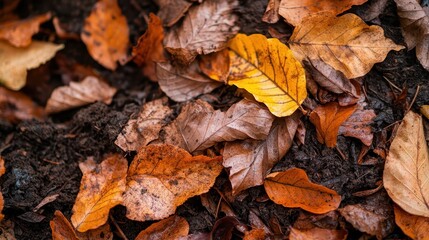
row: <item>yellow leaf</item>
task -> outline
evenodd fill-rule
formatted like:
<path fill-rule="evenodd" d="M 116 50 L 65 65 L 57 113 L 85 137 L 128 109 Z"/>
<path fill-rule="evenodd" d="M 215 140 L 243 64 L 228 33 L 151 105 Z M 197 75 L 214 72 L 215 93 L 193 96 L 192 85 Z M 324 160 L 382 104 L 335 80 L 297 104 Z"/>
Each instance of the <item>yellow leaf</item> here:
<path fill-rule="evenodd" d="M 269 39 L 262 35 L 258 34 L 247 36 L 243 34 L 239 34 L 229 43 L 230 67 L 230 74 L 228 78 L 228 84 L 243 88 L 252 94 L 256 100 L 264 103 L 274 115 L 279 117 L 291 115 L 297 109 L 307 96 L 305 73 L 303 67 L 294 57 L 291 50 L 277 39 L 273 38 Z"/>
<path fill-rule="evenodd" d="M 389 51 L 394 50 L 399 51 L 405 47 L 397 45 L 391 40 L 384 37 L 384 33 L 382 28 L 378 26 L 368 26 L 364 21 L 354 14 L 346 14 L 339 17 L 335 17 L 321 13 L 307 18 L 299 25 L 294 30 L 289 42 L 290 47 L 299 60 L 307 59 L 317 60 L 321 60 L 345 74 L 348 79 L 362 76 L 369 72 L 372 67 L 375 63 L 383 61 Z"/>

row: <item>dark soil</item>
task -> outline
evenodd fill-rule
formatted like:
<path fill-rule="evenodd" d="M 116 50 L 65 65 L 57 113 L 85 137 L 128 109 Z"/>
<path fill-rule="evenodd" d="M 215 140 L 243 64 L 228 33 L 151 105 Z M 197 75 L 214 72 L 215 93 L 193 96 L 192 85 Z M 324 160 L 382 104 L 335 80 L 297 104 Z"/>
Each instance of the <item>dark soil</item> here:
<path fill-rule="evenodd" d="M 139 69 L 132 62 L 114 72 L 106 70 L 92 60 L 82 42 L 56 39 L 67 46 L 56 59 L 61 57 L 97 69 L 110 84 L 119 89 L 111 105 L 98 103 L 52 116 L 46 121 L 25 121 L 15 126 L 0 119 L 0 152 L 6 163 L 6 174 L 1 177 L 2 192 L 5 199 L 4 213 L 7 219 L 13 222 L 16 239 L 51 239 L 49 223 L 55 210 L 61 210 L 68 219 L 80 185 L 81 173 L 77 164 L 92 155 L 97 162 L 109 153 L 121 153 L 131 159 L 135 153 L 124 153 L 113 142 L 130 116 L 136 113 L 145 102 L 164 96 L 158 86 L 142 76 Z M 295 167 L 303 168 L 312 180 L 335 190 L 343 197 L 342 205 L 370 202 L 370 197 L 356 197 L 351 194 L 359 191 L 376 188 L 377 181 L 381 180 L 384 163 L 382 159 L 370 150 L 365 159 L 373 159 L 368 164 L 358 165 L 356 161 L 363 145 L 357 140 L 339 136 L 338 148 L 329 149 L 317 141 L 314 126 L 303 116 L 306 131 L 305 146 L 295 143 L 284 159 L 275 166 L 273 172 Z M 420 90 L 412 107 L 416 111 L 422 104 L 429 104 L 429 73 L 420 66 L 413 51 L 391 52 L 383 63 L 378 64 L 362 79 L 370 108 L 375 110 L 377 115 L 373 128 L 375 135 L 373 147 L 391 137 L 394 123 L 402 119 L 404 113 L 415 94 L 418 85 Z M 249 211 L 255 212 L 269 227 L 279 225 L 282 232 L 286 234 L 300 213 L 300 209 L 288 209 L 267 201 L 263 187 L 256 187 L 242 193 L 230 206 L 242 223 L 249 225 Z M 22 18 L 49 11 L 59 18 L 67 31 L 79 33 L 85 18 L 89 13 L 95 1 L 48 0 L 44 1 L 22 0 L 16 11 Z M 272 27 L 281 33 L 291 34 L 292 28 L 282 21 L 272 26 L 260 21 L 268 0 L 242 0 L 238 11 L 242 33 L 261 33 L 269 36 L 268 27 Z M 58 61 L 53 60 L 44 68 L 31 71 L 28 82 L 37 82 L 37 88 L 31 84 L 24 89 L 25 93 L 40 104 L 45 105 L 50 93 L 55 87 L 65 84 L 62 80 Z M 178 208 L 177 214 L 186 218 L 190 224 L 191 233 L 210 232 L 217 217 L 202 205 L 200 197 L 194 197 Z M 142 15 L 157 11 L 157 7 L 152 1 L 119 1 L 123 14 L 127 17 L 131 32 L 130 40 L 133 45 L 147 27 Z M 390 0 L 384 12 L 379 16 L 380 24 L 384 29 L 387 36 L 397 43 L 404 44 L 394 2 Z M 113 208 L 112 217 L 130 240 L 151 223 L 130 221 L 125 216 L 125 207 Z M 221 87 L 203 99 L 218 99 L 211 102 L 215 108 L 224 109 L 237 100 L 234 87 Z M 218 178 L 214 189 L 209 192 L 208 198 L 217 203 L 220 198 L 219 192 L 227 193 L 230 188 L 228 177 L 224 171 Z M 54 34 L 53 26 L 49 23 L 42 25 L 43 30 L 35 38 L 47 39 Z M 32 211 L 44 198 L 58 193 L 56 200 L 45 205 L 37 212 Z M 407 89 L 406 99 L 398 99 L 400 92 L 392 88 L 383 76 L 399 87 Z M 382 189 L 377 200 L 382 203 L 390 203 L 389 199 Z M 406 238 L 398 228 L 387 239 Z M 348 239 L 357 239 L 363 234 L 351 229 Z M 172 107 L 178 111 L 182 105 L 170 101 Z M 358 12 L 367 6 L 353 7 L 352 12 Z"/>

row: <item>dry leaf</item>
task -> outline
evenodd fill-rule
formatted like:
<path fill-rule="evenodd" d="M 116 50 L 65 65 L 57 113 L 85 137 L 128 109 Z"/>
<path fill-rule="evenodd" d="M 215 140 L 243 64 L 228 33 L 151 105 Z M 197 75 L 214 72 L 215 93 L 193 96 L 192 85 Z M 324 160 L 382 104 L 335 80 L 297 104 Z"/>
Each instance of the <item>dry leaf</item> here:
<path fill-rule="evenodd" d="M 126 19 L 122 14 L 117 2 L 117 0 L 100 0 L 94 5 L 90 15 L 86 19 L 81 34 L 81 39 L 85 44 L 92 58 L 106 68 L 111 70 L 115 70 L 117 66 L 117 61 L 124 62 L 127 58 L 127 51 L 129 43 L 129 30 Z"/>
<path fill-rule="evenodd" d="M 0 87 L 0 118 L 12 123 L 17 123 L 23 120 L 37 119 L 42 120 L 45 116 L 44 109 L 39 106 L 35 103 L 27 96 L 19 92 L 12 91 L 2 87 Z"/>
<path fill-rule="evenodd" d="M 173 113 L 173 110 L 169 108 L 168 104 L 168 100 L 165 96 L 164 98 L 155 100 L 144 104 L 136 120 L 131 118 L 116 139 L 115 144 L 125 151 L 137 151 L 142 147 L 148 145 L 152 141 L 158 138 L 159 133 L 164 123 L 164 119 L 168 116 Z"/>
<path fill-rule="evenodd" d="M 160 239 L 177 240 L 188 235 L 189 231 L 189 226 L 188 222 L 184 218 L 174 215 L 170 217 L 153 224 L 144 230 L 139 233 L 135 240 L 156 240 Z"/>
<path fill-rule="evenodd" d="M 402 32 L 409 51 L 415 47 L 416 47 L 416 54 L 418 59 L 424 68 L 429 71 L 429 16 L 420 5 L 418 0 L 395 0 L 397 7 L 398 14 L 400 21 Z"/>
<path fill-rule="evenodd" d="M 0 220 L 1 222 L 4 218 L 4 216 L 2 212 L 4 207 L 4 199 L 2 194 L 0 191 Z M 4 165 L 4 160 L 0 155 L 0 176 L 2 176 L 6 171 L 6 169 Z"/>
<path fill-rule="evenodd" d="M 229 53 L 227 49 L 224 49 L 220 51 L 206 55 L 203 55 L 200 57 L 199 66 L 202 72 L 209 77 L 214 80 L 226 83 L 229 73 L 230 62 L 229 59 Z"/>
<path fill-rule="evenodd" d="M 52 93 L 47 103 L 46 108 L 47 113 L 54 113 L 63 111 L 93 103 L 97 101 L 101 101 L 107 104 L 111 103 L 113 97 L 117 90 L 101 80 L 97 78 L 92 76 L 88 76 L 81 82 L 70 82 L 70 86 L 64 86 L 56 88 Z"/>
<path fill-rule="evenodd" d="M 346 239 L 348 234 L 346 230 L 337 230 L 318 228 L 316 227 L 311 229 L 305 230 L 300 230 L 293 227 L 291 227 L 290 232 L 289 239 L 292 240 L 344 240 Z"/>
<path fill-rule="evenodd" d="M 237 218 L 229 216 L 227 216 L 217 220 L 214 225 L 211 232 L 210 240 L 215 239 L 232 239 L 232 233 L 235 227 L 239 225 L 240 225 L 240 223 L 237 219 Z"/>
<path fill-rule="evenodd" d="M 218 142 L 231 141 L 250 138 L 262 140 L 266 138 L 269 132 L 274 117 L 267 109 L 252 101 L 245 99 L 233 105 L 225 112 L 221 112 L 220 110 L 214 111 L 210 105 L 202 100 L 198 100 L 185 106 L 180 114 L 175 121 L 180 135 L 185 143 L 185 147 L 190 153 L 199 150 L 204 150 Z"/>
<path fill-rule="evenodd" d="M 268 3 L 266 10 L 262 18 L 262 21 L 269 23 L 274 23 L 278 22 L 279 18 L 279 13 L 280 1 L 282 0 L 270 0 Z"/>
<path fill-rule="evenodd" d="M 296 26 L 305 21 L 302 21 L 307 17 L 316 14 L 320 12 L 324 12 L 330 15 L 334 16 L 345 11 L 349 9 L 354 5 L 360 5 L 364 3 L 369 0 L 325 0 L 321 1 L 317 0 L 282 0 L 280 4 L 279 10 L 279 14 L 286 19 L 287 22 L 294 26 Z"/>
<path fill-rule="evenodd" d="M 366 7 L 361 8 L 357 9 L 357 15 L 359 15 L 364 21 L 368 22 L 373 20 L 379 17 L 379 16 L 384 10 L 385 9 L 388 2 L 388 0 L 373 0 L 368 3 Z"/>
<path fill-rule="evenodd" d="M 373 137 L 372 129 L 370 125 L 373 121 L 376 115 L 373 109 L 366 110 L 358 108 L 347 120 L 342 123 L 338 131 L 338 135 L 342 135 L 356 138 L 362 141 L 362 143 L 369 147 L 372 143 Z"/>
<path fill-rule="evenodd" d="M 12 46 L 5 42 L 0 41 L 0 83 L 13 90 L 19 90 L 26 84 L 27 71 L 38 67 L 55 56 L 56 52 L 62 49 L 65 45 L 58 45 L 47 42 L 32 41 L 32 42 L 27 48 L 17 48 Z"/>
<path fill-rule="evenodd" d="M 353 14 L 346 14 L 339 17 L 334 17 L 323 14 L 319 14 L 307 18 L 302 24 L 296 27 L 290 39 L 289 44 L 295 56 L 300 60 L 308 59 L 324 61 L 335 69 L 343 72 L 348 79 L 359 77 L 364 75 L 369 72 L 373 65 L 384 60 L 390 50 L 400 51 L 404 46 L 397 45 L 391 40 L 384 37 L 384 33 L 382 28 L 378 26 L 368 26 L 357 16 Z"/>
<path fill-rule="evenodd" d="M 175 101 L 180 102 L 188 101 L 197 96 L 210 92 L 216 88 L 222 85 L 222 83 L 213 81 L 209 78 L 204 75 L 199 68 L 198 63 L 194 62 L 188 66 L 174 66 L 167 62 L 163 63 L 158 63 L 156 68 L 157 76 L 161 90 L 168 96 Z"/>
<path fill-rule="evenodd" d="M 265 140 L 261 141 L 248 139 L 248 140 L 226 143 L 223 153 L 223 165 L 225 168 L 229 168 L 229 177 L 232 187 L 233 194 L 236 194 L 248 188 L 264 184 L 263 183 L 265 178 L 269 173 L 271 169 L 286 153 L 292 145 L 294 136 L 298 125 L 298 119 L 295 115 L 291 117 L 279 118 L 273 122 L 270 132 Z"/>
<path fill-rule="evenodd" d="M 429 218 L 425 217 L 418 216 L 412 215 L 403 210 L 399 207 L 396 205 L 394 205 L 395 221 L 396 223 L 407 236 L 413 239 L 418 240 L 429 240 L 429 236 L 428 232 L 429 226 Z"/>
<path fill-rule="evenodd" d="M 307 211 L 318 214 L 326 213 L 333 210 L 337 209 L 341 201 L 341 196 L 334 191 L 321 185 L 315 184 L 310 181 L 304 170 L 297 168 L 292 168 L 286 171 L 273 173 L 266 177 L 264 185 L 266 191 L 270 199 L 276 203 L 290 208 L 299 207 Z"/>
<path fill-rule="evenodd" d="M 50 12 L 44 14 L 32 17 L 23 20 L 9 21 L 0 23 L 0 38 L 8 41 L 12 45 L 16 47 L 26 47 L 30 45 L 32 41 L 32 36 L 39 31 L 39 25 L 47 21 L 52 17 Z"/>
<path fill-rule="evenodd" d="M 174 25 L 185 13 L 189 9 L 192 4 L 192 2 L 191 1 L 183 0 L 154 0 L 155 2 L 159 7 L 159 11 L 157 14 L 162 21 L 163 21 L 164 25 L 170 27 Z"/>
<path fill-rule="evenodd" d="M 239 34 L 229 42 L 230 56 L 230 74 L 228 80 L 228 84 L 243 88 L 252 94 L 256 100 L 262 102 L 267 105 L 271 112 L 278 117 L 289 116 L 297 109 L 307 96 L 306 87 L 305 72 L 302 66 L 294 57 L 291 50 L 277 39 L 273 38 L 269 39 L 260 34 L 255 34 L 248 36 L 243 34 Z"/>
<path fill-rule="evenodd" d="M 424 115 L 422 116 L 425 116 L 427 120 L 428 119 L 429 121 L 429 105 L 422 105 L 420 108 L 420 113 Z"/>
<path fill-rule="evenodd" d="M 317 133 L 317 138 L 320 143 L 324 144 L 329 147 L 335 147 L 337 139 L 338 131 L 340 127 L 355 111 L 357 106 L 355 105 L 343 107 L 336 102 L 332 102 L 327 104 L 319 106 L 311 112 L 310 117 L 310 121 L 315 125 Z"/>
<path fill-rule="evenodd" d="M 243 240 L 264 240 L 271 239 L 267 236 L 269 235 L 263 230 L 265 229 L 253 229 L 250 231 L 246 231 L 244 234 Z"/>
<path fill-rule="evenodd" d="M 414 112 L 410 111 L 405 116 L 397 131 L 396 136 L 392 142 L 386 161 L 383 176 L 383 180 L 384 186 L 390 196 L 396 204 L 409 213 L 420 216 L 429 217 L 429 157 L 423 128 L 422 117 Z"/>
<path fill-rule="evenodd" d="M 156 62 L 164 62 L 166 59 L 164 55 L 164 49 L 163 45 L 164 33 L 161 20 L 154 14 L 150 13 L 148 26 L 146 31 L 138 40 L 137 45 L 133 47 L 132 54 L 134 62 L 142 68 L 143 74 L 153 81 L 157 81 L 156 72 Z"/>
<path fill-rule="evenodd" d="M 72 210 L 73 212 L 71 219 L 73 226 L 80 232 L 84 232 L 91 229 L 95 229 L 106 223 L 110 209 L 117 205 L 122 203 L 122 195 L 126 187 L 127 161 L 126 159 L 119 155 L 112 155 L 104 160 L 98 165 L 91 159 L 88 160 L 79 164 L 83 175 L 79 192 Z"/>
<path fill-rule="evenodd" d="M 192 62 L 198 54 L 206 54 L 218 51 L 226 47 L 227 41 L 231 38 L 238 32 L 239 28 L 236 22 L 238 18 L 233 12 L 234 8 L 238 6 L 238 0 L 205 0 L 204 2 L 191 8 L 180 26 L 171 30 L 165 37 L 164 41 L 166 50 L 172 54 L 173 58 L 184 64 L 188 64 Z"/>
<path fill-rule="evenodd" d="M 189 198 L 207 192 L 214 183 L 216 178 L 222 170 L 221 157 L 210 158 L 205 156 L 192 156 L 184 150 L 171 145 L 149 145 L 141 149 L 132 162 L 128 170 L 127 183 L 127 189 L 124 195 L 124 201 L 123 205 L 127 207 L 127 217 L 133 220 L 142 221 L 163 219 L 174 213 L 176 208 Z"/>

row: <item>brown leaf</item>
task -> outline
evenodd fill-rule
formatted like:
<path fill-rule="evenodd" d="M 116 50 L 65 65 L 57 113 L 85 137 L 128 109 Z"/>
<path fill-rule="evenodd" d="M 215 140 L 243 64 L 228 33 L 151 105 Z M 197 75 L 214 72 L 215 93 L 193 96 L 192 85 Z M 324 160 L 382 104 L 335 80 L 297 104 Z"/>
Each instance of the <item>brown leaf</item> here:
<path fill-rule="evenodd" d="M 0 220 L 1 222 L 4 218 L 4 216 L 2 212 L 4 207 L 4 199 L 2 194 L 0 191 Z M 0 176 L 2 176 L 6 171 L 6 169 L 4 165 L 4 160 L 0 155 Z"/>
<path fill-rule="evenodd" d="M 243 141 L 231 142 L 226 143 L 223 154 L 224 159 L 223 164 L 224 168 L 229 168 L 229 177 L 232 187 L 233 194 L 236 194 L 246 189 L 263 184 L 265 178 L 269 173 L 271 169 L 286 153 L 292 145 L 294 136 L 298 125 L 298 117 L 295 115 L 291 117 L 279 118 L 274 121 L 271 127 L 271 129 L 266 139 L 261 141 L 248 139 Z"/>
<path fill-rule="evenodd" d="M 250 231 L 246 231 L 244 235 L 243 240 L 265 240 L 270 239 L 268 235 L 263 229 L 253 229 Z"/>
<path fill-rule="evenodd" d="M 117 66 L 117 61 L 124 62 L 127 57 L 127 51 L 129 43 L 129 30 L 126 19 L 122 14 L 117 2 L 117 0 L 100 0 L 94 5 L 90 15 L 86 19 L 81 34 L 81 39 L 85 44 L 92 58 L 106 68 L 111 70 L 115 70 Z"/>
<path fill-rule="evenodd" d="M 51 13 L 48 12 L 44 14 L 28 18 L 23 20 L 8 21 L 0 24 L 0 38 L 8 41 L 12 45 L 16 47 L 26 47 L 30 45 L 32 41 L 32 36 L 37 33 L 38 33 L 40 24 L 41 24 L 51 19 Z"/>
<path fill-rule="evenodd" d="M 191 1 L 183 0 L 154 0 L 155 2 L 159 7 L 159 11 L 157 14 L 159 17 L 163 22 L 165 26 L 170 27 L 174 25 L 188 10 L 192 4 L 192 2 Z"/>
<path fill-rule="evenodd" d="M 119 155 L 112 155 L 99 164 L 97 165 L 91 158 L 86 161 L 79 164 L 83 175 L 79 192 L 72 210 L 73 214 L 71 218 L 72 225 L 80 232 L 84 232 L 91 229 L 95 229 L 106 223 L 110 209 L 115 206 L 122 203 L 122 195 L 126 187 L 127 161 L 126 159 Z"/>
<path fill-rule="evenodd" d="M 228 78 L 230 65 L 229 58 L 229 53 L 227 49 L 224 49 L 220 51 L 206 55 L 202 55 L 199 62 L 199 66 L 202 72 L 209 77 L 214 80 L 226 83 Z"/>
<path fill-rule="evenodd" d="M 12 123 L 17 123 L 23 120 L 27 120 L 34 119 L 42 120 L 46 116 L 44 109 L 39 106 L 35 103 L 27 96 L 19 92 L 12 91 L 2 87 L 0 87 L 0 118 Z"/>
<path fill-rule="evenodd" d="M 405 116 L 397 131 L 396 136 L 392 142 L 386 161 L 383 176 L 383 180 L 384 186 L 392 200 L 402 208 L 409 213 L 420 216 L 429 217 L 429 158 L 427 145 L 424 134 L 422 117 L 414 112 L 410 111 Z"/>
<path fill-rule="evenodd" d="M 338 135 L 342 135 L 356 138 L 362 141 L 362 143 L 369 147 L 372 143 L 373 137 L 372 129 L 370 125 L 373 121 L 376 115 L 373 109 L 366 110 L 359 108 L 346 120 L 342 123 L 338 131 Z"/>
<path fill-rule="evenodd" d="M 262 18 L 262 21 L 269 23 L 274 23 L 278 22 L 279 18 L 279 13 L 280 1 L 282 0 L 270 0 L 268 3 L 266 10 Z"/>
<path fill-rule="evenodd" d="M 222 170 L 221 157 L 210 158 L 205 156 L 192 156 L 184 150 L 171 145 L 149 145 L 141 149 L 132 162 L 128 170 L 127 183 L 127 189 L 124 195 L 124 201 L 123 205 L 127 207 L 127 218 L 134 220 L 141 221 L 162 219 L 174 213 L 177 207 L 185 202 L 189 198 L 207 192 L 214 183 L 215 179 Z"/>
<path fill-rule="evenodd" d="M 211 236 L 210 239 L 232 239 L 232 232 L 236 226 L 240 224 L 240 223 L 235 217 L 227 216 L 216 221 L 211 232 Z"/>
<path fill-rule="evenodd" d="M 50 113 L 54 113 L 63 111 L 93 103 L 97 101 L 101 101 L 107 104 L 111 103 L 113 95 L 115 94 L 117 90 L 106 83 L 93 76 L 88 76 L 81 82 L 70 82 L 70 86 L 64 86 L 56 88 L 52 93 L 47 103 L 46 108 L 46 112 Z"/>
<path fill-rule="evenodd" d="M 293 227 L 290 230 L 289 240 L 294 240 L 344 240 L 346 239 L 348 234 L 346 230 L 337 230 L 318 228 L 314 228 L 306 230 L 300 230 Z"/>
<path fill-rule="evenodd" d="M 339 104 L 335 102 L 332 102 L 327 104 L 318 106 L 310 115 L 310 121 L 315 125 L 317 133 L 317 138 L 320 143 L 324 143 L 329 147 L 335 147 L 337 139 L 338 131 L 343 122 L 345 121 L 352 115 L 356 108 L 356 105 L 344 107 L 339 106 Z"/>
<path fill-rule="evenodd" d="M 318 214 L 326 213 L 333 210 L 337 209 L 341 201 L 341 196 L 334 191 L 321 185 L 315 184 L 310 181 L 304 170 L 297 168 L 292 168 L 285 171 L 273 173 L 267 176 L 265 180 L 264 187 L 270 199 L 276 203 L 290 208 L 299 207 L 307 211 Z"/>
<path fill-rule="evenodd" d="M 428 230 L 429 228 L 429 219 L 428 217 L 424 217 L 413 215 L 410 214 L 405 211 L 395 204 L 394 206 L 395 220 L 396 223 L 406 235 L 413 239 L 424 240 L 429 240 Z"/>
<path fill-rule="evenodd" d="M 147 30 L 138 40 L 137 45 L 133 47 L 132 54 L 134 62 L 142 68 L 143 74 L 153 81 L 157 81 L 156 72 L 156 62 L 162 62 L 166 61 L 164 54 L 164 49 L 163 45 L 164 33 L 161 20 L 154 14 L 150 13 L 149 17 L 150 17 Z"/>
<path fill-rule="evenodd" d="M 173 113 L 173 110 L 169 108 L 168 104 L 168 100 L 165 96 L 164 98 L 155 100 L 144 104 L 136 120 L 131 118 L 116 139 L 115 144 L 125 151 L 137 151 L 142 147 L 147 145 L 154 140 L 158 138 L 159 132 L 164 124 L 164 119 L 168 116 Z"/>
<path fill-rule="evenodd" d="M 417 57 L 424 68 L 429 71 L 429 16 L 420 5 L 418 0 L 395 0 L 397 5 L 397 9 L 403 35 L 409 51 L 415 47 L 416 47 L 416 53 Z"/>
<path fill-rule="evenodd" d="M 236 22 L 238 18 L 233 12 L 234 8 L 238 6 L 238 0 L 205 0 L 204 2 L 191 8 L 180 26 L 172 29 L 165 37 L 164 41 L 166 50 L 172 54 L 173 58 L 186 65 L 191 63 L 198 54 L 206 54 L 218 51 L 226 47 L 227 41 L 233 37 L 238 32 L 239 28 Z"/>
<path fill-rule="evenodd" d="M 388 2 L 388 0 L 374 0 L 365 5 L 367 6 L 365 7 L 360 8 L 357 10 L 357 14 L 365 21 L 368 22 L 373 20 L 379 17 L 379 16 L 384 10 L 385 9 Z"/>
<path fill-rule="evenodd" d="M 157 76 L 161 90 L 168 96 L 175 101 L 180 102 L 188 101 L 197 96 L 210 92 L 216 88 L 222 85 L 222 83 L 214 81 L 204 75 L 199 68 L 198 64 L 199 63 L 195 62 L 190 65 L 185 67 L 174 66 L 167 62 L 163 63 L 158 63 L 156 68 Z"/>
<path fill-rule="evenodd" d="M 144 230 L 139 233 L 135 240 L 148 240 L 167 239 L 172 240 L 179 239 L 188 235 L 189 231 L 189 226 L 188 222 L 184 218 L 174 215 L 170 217 L 153 224 Z"/>
<path fill-rule="evenodd" d="M 302 211 L 301 211 L 299 216 L 294 223 L 293 226 L 296 229 L 303 230 L 307 230 L 315 228 L 332 229 L 337 229 L 340 224 L 341 224 L 339 220 L 340 214 L 336 211 L 331 211 L 327 213 L 323 214 L 314 214 Z"/>

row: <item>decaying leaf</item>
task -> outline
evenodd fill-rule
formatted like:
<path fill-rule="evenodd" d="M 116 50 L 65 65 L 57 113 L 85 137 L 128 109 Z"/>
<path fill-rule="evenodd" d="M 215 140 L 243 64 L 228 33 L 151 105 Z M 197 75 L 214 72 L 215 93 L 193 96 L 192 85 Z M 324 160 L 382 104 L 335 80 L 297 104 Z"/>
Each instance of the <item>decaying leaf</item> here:
<path fill-rule="evenodd" d="M 372 129 L 370 125 L 373 121 L 376 116 L 374 110 L 370 109 L 367 110 L 358 108 L 347 120 L 342 123 L 338 131 L 338 135 L 342 135 L 356 138 L 362 141 L 362 143 L 369 147 L 372 143 L 373 137 Z"/>
<path fill-rule="evenodd" d="M 85 44 L 92 58 L 105 67 L 111 70 L 115 70 L 117 66 L 117 61 L 124 62 L 127 57 L 127 51 L 129 43 L 129 30 L 126 19 L 122 14 L 117 2 L 117 0 L 100 0 L 94 5 L 90 15 L 86 19 L 81 34 L 81 39 Z"/>
<path fill-rule="evenodd" d="M 233 105 L 225 112 L 218 110 L 214 111 L 210 105 L 202 100 L 198 100 L 185 106 L 180 114 L 175 121 L 180 134 L 185 144 L 184 148 L 191 152 L 199 150 L 203 150 L 213 145 L 218 142 L 231 141 L 250 138 L 262 140 L 266 138 L 269 132 L 274 116 L 268 110 L 257 103 L 245 99 Z"/>
<path fill-rule="evenodd" d="M 412 215 L 403 210 L 399 207 L 396 205 L 394 205 L 395 221 L 396 223 L 406 235 L 415 240 L 428 240 L 429 238 L 428 232 L 429 226 L 429 218 L 420 216 Z"/>
<path fill-rule="evenodd" d="M 286 19 L 287 22 L 294 26 L 296 26 L 303 22 L 306 17 L 316 14 L 320 12 L 324 12 L 330 15 L 334 16 L 343 12 L 349 9 L 354 5 L 360 5 L 364 3 L 369 0 L 326 0 L 322 1 L 316 0 L 282 0 L 280 4 L 279 10 L 279 14 Z"/>
<path fill-rule="evenodd" d="M 195 97 L 210 92 L 216 88 L 222 85 L 222 83 L 214 81 L 204 75 L 199 68 L 198 63 L 194 62 L 188 66 L 174 66 L 167 62 L 162 63 L 157 64 L 156 72 L 160 87 L 165 94 L 175 101 L 181 102 L 190 100 Z"/>
<path fill-rule="evenodd" d="M 335 69 L 343 72 L 348 79 L 359 77 L 367 74 L 375 63 L 383 61 L 389 51 L 393 50 L 400 51 L 404 46 L 397 45 L 391 40 L 384 37 L 384 33 L 382 28 L 378 26 L 368 26 L 357 16 L 353 14 L 346 14 L 339 17 L 335 17 L 324 14 L 318 14 L 307 18 L 299 25 L 294 30 L 289 42 L 290 47 L 297 59 L 302 60 L 307 59 L 324 61 Z"/>
<path fill-rule="evenodd" d="M 263 230 L 265 229 L 253 229 L 250 231 L 246 231 L 244 235 L 243 240 L 262 240 L 271 239 L 267 236 L 269 235 Z"/>
<path fill-rule="evenodd" d="M 143 74 L 153 81 L 157 81 L 156 72 L 156 63 L 165 61 L 163 42 L 164 36 L 164 32 L 161 20 L 154 14 L 150 13 L 149 17 L 150 17 L 147 29 L 145 33 L 138 39 L 137 45 L 133 47 L 132 54 L 134 62 L 142 68 Z"/>
<path fill-rule="evenodd" d="M 163 21 L 166 26 L 170 27 L 176 23 L 185 13 L 189 9 L 192 4 L 192 2 L 191 1 L 183 0 L 155 0 L 155 2 L 159 7 L 159 11 L 157 14 L 162 21 Z"/>
<path fill-rule="evenodd" d="M 221 50 L 226 47 L 228 40 L 234 36 L 238 32 L 239 28 L 236 22 L 238 18 L 233 12 L 234 8 L 238 6 L 238 0 L 205 0 L 204 2 L 191 8 L 180 26 L 171 30 L 165 37 L 164 41 L 166 50 L 172 54 L 173 58 L 184 64 L 188 64 L 192 62 L 198 54 L 206 54 Z"/>
<path fill-rule="evenodd" d="M 279 18 L 279 13 L 280 1 L 282 0 L 270 0 L 268 3 L 266 10 L 262 18 L 262 21 L 269 23 L 274 23 L 278 22 Z"/>
<path fill-rule="evenodd" d="M 22 20 L 3 22 L 0 25 L 0 39 L 6 40 L 12 45 L 16 47 L 26 47 L 30 45 L 32 40 L 32 36 L 39 31 L 39 25 L 47 21 L 52 17 L 50 12 L 44 14 L 32 17 Z"/>
<path fill-rule="evenodd" d="M 12 123 L 17 123 L 23 120 L 38 119 L 40 120 L 44 118 L 46 114 L 43 108 L 39 106 L 35 103 L 27 96 L 19 92 L 12 91 L 2 87 L 0 87 L 0 118 Z"/>
<path fill-rule="evenodd" d="M 111 103 L 113 95 L 115 94 L 117 90 L 101 80 L 97 78 L 92 76 L 88 76 L 81 82 L 70 82 L 69 86 L 64 86 L 56 88 L 52 93 L 47 103 L 46 108 L 46 112 L 50 113 L 54 113 L 59 112 L 93 103 L 97 101 L 101 101 L 107 104 Z"/>
<path fill-rule="evenodd" d="M 229 61 L 229 53 L 227 49 L 224 49 L 220 51 L 206 55 L 203 55 L 200 57 L 199 66 L 202 72 L 209 77 L 214 80 L 226 83 L 229 73 L 230 62 Z"/>
<path fill-rule="evenodd" d="M 119 155 L 112 155 L 104 160 L 98 165 L 90 158 L 86 161 L 79 164 L 80 167 L 83 173 L 80 189 L 73 207 L 71 221 L 76 230 L 80 232 L 84 232 L 91 229 L 95 229 L 106 223 L 110 209 L 115 206 L 122 203 L 122 195 L 126 188 L 127 160 Z"/>
<path fill-rule="evenodd" d="M 321 185 L 315 184 L 310 181 L 304 170 L 297 168 L 292 168 L 286 171 L 273 173 L 267 176 L 265 180 L 264 187 L 270 199 L 276 203 L 290 208 L 299 207 L 307 211 L 318 214 L 326 213 L 333 210 L 337 209 L 341 201 L 341 196 L 334 191 Z"/>
<path fill-rule="evenodd" d="M 189 231 L 189 226 L 188 222 L 184 218 L 174 215 L 170 217 L 153 224 L 144 230 L 139 233 L 135 240 L 149 240 L 164 239 L 177 240 L 188 235 Z"/>
<path fill-rule="evenodd" d="M 414 215 L 429 217 L 429 157 L 423 127 L 422 117 L 414 112 L 410 111 L 405 116 L 390 147 L 390 150 L 386 159 L 385 167 L 383 175 L 383 180 L 384 186 L 388 193 L 395 203 L 399 205 L 402 209 Z"/>
<path fill-rule="evenodd" d="M 338 131 L 341 125 L 353 114 L 356 109 L 356 105 L 353 105 L 344 107 L 340 106 L 337 102 L 331 102 L 324 105 L 319 106 L 311 112 L 310 117 L 310 121 L 315 125 L 317 133 L 317 138 L 320 143 L 324 143 L 329 147 L 335 147 L 337 139 Z"/>
<path fill-rule="evenodd" d="M 311 229 L 305 230 L 295 229 L 297 228 L 292 227 L 290 230 L 289 240 L 294 240 L 344 240 L 346 239 L 348 234 L 346 230 L 338 230 L 328 229 L 318 228 L 316 227 Z"/>
<path fill-rule="evenodd" d="M 277 39 L 273 38 L 269 39 L 260 34 L 255 34 L 248 36 L 243 34 L 239 34 L 229 42 L 230 56 L 230 74 L 228 80 L 228 84 L 243 88 L 252 94 L 256 100 L 262 102 L 267 105 L 271 112 L 278 117 L 289 116 L 297 109 L 307 96 L 306 87 L 305 72 L 302 66 L 294 57 L 291 50 Z"/>
<path fill-rule="evenodd" d="M 232 187 L 233 194 L 236 194 L 248 188 L 264 184 L 264 180 L 273 166 L 283 157 L 292 145 L 294 136 L 298 125 L 298 118 L 294 115 L 290 117 L 280 118 L 274 121 L 270 131 L 266 139 L 261 141 L 255 140 L 248 140 L 226 143 L 223 153 L 223 165 L 225 168 L 229 168 L 229 177 Z"/>
<path fill-rule="evenodd" d="M 215 179 L 220 173 L 222 169 L 221 161 L 221 157 L 210 158 L 205 156 L 192 156 L 184 150 L 171 145 L 149 145 L 141 149 L 132 162 L 129 168 L 127 178 L 127 189 L 123 197 L 124 201 L 123 205 L 127 207 L 127 217 L 130 219 L 140 221 L 163 219 L 174 213 L 177 207 L 185 202 L 189 198 L 207 192 L 214 183 Z"/>
<path fill-rule="evenodd" d="M 416 47 L 416 53 L 417 57 L 424 68 L 429 71 L 429 14 L 420 6 L 420 2 L 416 0 L 395 0 L 397 7 L 398 14 L 400 21 L 402 32 L 409 51 L 415 47 Z"/>
<path fill-rule="evenodd" d="M 19 90 L 26 84 L 27 70 L 36 68 L 49 60 L 55 56 L 56 52 L 62 49 L 65 45 L 58 45 L 47 42 L 33 41 L 27 48 L 17 48 L 12 46 L 5 42 L 0 41 L 0 83 L 13 90 Z"/>

